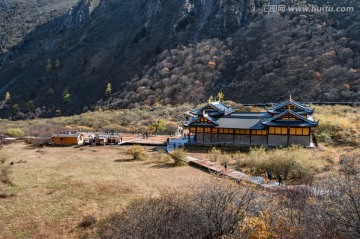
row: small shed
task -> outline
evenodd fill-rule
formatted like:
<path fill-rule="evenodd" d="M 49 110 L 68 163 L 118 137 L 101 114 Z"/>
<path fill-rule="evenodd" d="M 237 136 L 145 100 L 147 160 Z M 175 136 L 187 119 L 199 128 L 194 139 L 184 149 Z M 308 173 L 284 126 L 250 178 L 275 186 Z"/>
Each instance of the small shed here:
<path fill-rule="evenodd" d="M 106 138 L 107 138 L 107 144 L 119 144 L 120 140 L 120 135 L 118 134 L 108 134 L 103 136 Z"/>
<path fill-rule="evenodd" d="M 107 143 L 107 138 L 103 137 L 100 136 L 97 140 L 96 143 L 96 145 L 106 145 Z"/>
<path fill-rule="evenodd" d="M 107 142 L 107 138 L 103 135 L 101 135 L 97 133 L 95 135 L 95 145 L 105 145 Z"/>
<path fill-rule="evenodd" d="M 79 145 L 83 145 L 84 143 L 84 135 L 80 133 L 75 133 L 77 134 L 56 134 L 52 135 L 52 141 L 53 145 L 62 146 Z"/>
<path fill-rule="evenodd" d="M 95 138 L 96 138 L 95 134 L 89 133 L 85 133 L 83 134 L 84 136 L 84 145 L 91 145 L 95 144 Z"/>

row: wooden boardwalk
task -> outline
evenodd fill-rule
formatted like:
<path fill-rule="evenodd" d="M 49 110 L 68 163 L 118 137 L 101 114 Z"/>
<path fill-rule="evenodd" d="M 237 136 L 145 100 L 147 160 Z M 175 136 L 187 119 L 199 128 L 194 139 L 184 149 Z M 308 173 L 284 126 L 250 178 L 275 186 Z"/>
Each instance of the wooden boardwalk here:
<path fill-rule="evenodd" d="M 124 135 L 122 139 L 122 142 L 119 143 L 119 145 L 136 145 L 155 146 L 166 146 L 167 142 L 167 138 L 169 138 L 169 136 L 157 135 L 153 136 L 149 136 L 146 138 L 143 137 L 136 134 L 132 134 L 134 135 Z"/>
<path fill-rule="evenodd" d="M 201 160 L 187 155 L 187 159 L 189 163 L 189 165 L 199 168 L 207 170 L 211 173 L 216 173 L 227 177 L 233 180 L 238 181 L 245 181 L 268 188 L 270 187 L 274 187 L 278 186 L 278 183 L 274 181 L 268 182 L 264 181 L 262 177 L 254 177 L 233 169 L 229 169 L 229 167 L 225 172 L 225 168 L 222 165 L 208 161 L 209 160 Z"/>

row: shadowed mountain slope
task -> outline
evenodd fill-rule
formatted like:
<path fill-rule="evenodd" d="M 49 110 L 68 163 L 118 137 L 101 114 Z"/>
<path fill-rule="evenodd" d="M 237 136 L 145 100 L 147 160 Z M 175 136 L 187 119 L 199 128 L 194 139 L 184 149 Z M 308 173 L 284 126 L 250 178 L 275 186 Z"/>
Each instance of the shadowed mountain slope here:
<path fill-rule="evenodd" d="M 224 91 L 226 98 L 242 102 L 273 101 L 283 100 L 291 93 L 299 100 L 359 101 L 360 95 L 359 54 L 360 48 L 359 39 L 360 31 L 357 1 L 352 0 L 344 1 L 342 5 L 354 6 L 354 13 L 293 13 L 289 12 L 269 14 L 263 12 L 262 7 L 269 1 L 243 0 L 239 1 L 231 0 L 147 0 L 83 0 L 63 15 L 39 26 L 24 38 L 24 42 L 0 55 L 0 93 L 3 98 L 8 91 L 12 99 L 2 103 L 0 113 L 4 117 L 23 118 L 36 116 L 53 116 L 58 109 L 64 114 L 73 114 L 99 106 L 114 108 L 134 107 L 143 104 L 178 104 L 186 102 L 199 103 L 220 90 Z M 106 96 L 105 92 L 108 82 L 112 87 L 112 96 Z M 319 5 L 330 1 L 310 1 Z M 333 0 L 331 4 L 336 5 L 338 1 Z M 294 0 L 292 4 L 303 2 Z"/>

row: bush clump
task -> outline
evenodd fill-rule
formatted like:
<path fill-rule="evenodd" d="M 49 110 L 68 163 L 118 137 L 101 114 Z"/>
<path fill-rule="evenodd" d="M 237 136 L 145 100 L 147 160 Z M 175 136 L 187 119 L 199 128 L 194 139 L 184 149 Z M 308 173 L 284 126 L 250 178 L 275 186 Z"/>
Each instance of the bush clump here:
<path fill-rule="evenodd" d="M 26 134 L 19 128 L 14 128 L 10 129 L 6 131 L 6 135 L 11 136 L 9 137 L 14 137 L 19 138 L 17 137 L 22 137 Z"/>
<path fill-rule="evenodd" d="M 238 167 L 244 167 L 249 168 L 252 174 L 258 175 L 266 171 L 271 172 L 273 176 L 282 175 L 286 179 L 303 179 L 308 177 L 319 171 L 323 168 L 326 163 L 324 160 L 314 158 L 310 150 L 305 149 L 297 146 L 292 146 L 287 148 L 281 149 L 266 150 L 264 147 L 256 148 L 252 148 L 244 160 L 239 161 Z"/>
<path fill-rule="evenodd" d="M 2 168 L 1 167 L 0 176 L 0 182 L 7 185 L 12 186 L 14 186 L 14 184 L 11 178 L 10 179 L 10 174 L 12 173 L 9 166 L 7 166 Z"/>
<path fill-rule="evenodd" d="M 97 221 L 96 217 L 93 215 L 86 215 L 79 224 L 78 226 L 84 228 L 90 227 L 90 226 L 94 225 Z"/>
<path fill-rule="evenodd" d="M 315 136 L 319 141 L 324 142 L 328 144 L 357 146 L 360 145 L 360 128 L 358 123 L 360 119 L 360 112 L 359 107 L 341 106 L 324 106 L 320 107 L 316 107 L 316 120 L 320 120 L 319 126 L 315 128 Z"/>
<path fill-rule="evenodd" d="M 170 154 L 172 158 L 174 161 L 174 165 L 177 166 L 182 166 L 187 164 L 186 159 L 186 153 L 185 149 L 181 148 L 180 148 L 176 150 L 175 150 Z"/>
<path fill-rule="evenodd" d="M 160 148 L 158 148 L 157 151 L 158 155 L 157 153 L 157 158 L 156 162 L 159 163 L 168 162 L 170 160 L 170 156 L 168 155 L 164 149 Z"/>
<path fill-rule="evenodd" d="M 16 195 L 17 194 L 11 193 L 1 192 L 0 190 L 0 199 L 4 199 L 12 197 L 15 197 Z"/>
<path fill-rule="evenodd" d="M 1 150 L 0 151 L 0 165 L 5 163 L 6 161 L 9 157 L 9 156 L 5 151 Z"/>
<path fill-rule="evenodd" d="M 134 160 L 144 160 L 146 155 L 146 151 L 145 148 L 139 145 L 133 145 L 135 146 L 131 146 L 127 151 L 127 154 L 132 156 Z"/>
<path fill-rule="evenodd" d="M 237 234 L 254 195 L 252 190 L 248 188 L 242 187 L 233 182 L 228 181 L 222 178 L 215 178 L 209 182 L 205 182 L 198 186 L 193 187 L 191 192 L 187 193 L 181 192 L 175 192 L 165 193 L 159 197 L 136 200 L 134 201 L 120 213 L 115 213 L 100 222 L 97 233 L 99 238 L 142 238 L 146 239 L 155 238 L 165 238 L 169 239 L 186 238 L 238 238 Z"/>
<path fill-rule="evenodd" d="M 212 148 L 208 153 L 210 156 L 210 161 L 213 162 L 217 162 L 219 159 L 221 155 L 221 150 L 216 148 L 217 147 L 212 147 Z"/>

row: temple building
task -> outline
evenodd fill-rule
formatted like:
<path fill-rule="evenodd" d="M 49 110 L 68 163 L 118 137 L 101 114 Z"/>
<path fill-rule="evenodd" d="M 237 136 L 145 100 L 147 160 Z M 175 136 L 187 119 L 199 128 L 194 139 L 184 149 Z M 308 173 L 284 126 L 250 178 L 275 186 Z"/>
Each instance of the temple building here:
<path fill-rule="evenodd" d="M 183 126 L 188 129 L 190 134 L 194 135 L 195 144 L 202 145 L 240 145 L 252 145 L 285 146 L 294 144 L 305 146 L 312 146 L 312 129 L 319 124 L 313 120 L 312 115 L 314 110 L 295 101 L 290 96 L 290 99 L 266 109 L 266 112 L 238 112 L 234 109 L 229 107 L 220 101 L 210 102 L 206 105 L 196 110 L 190 110 L 187 114 L 189 119 L 187 122 L 183 122 Z"/>

